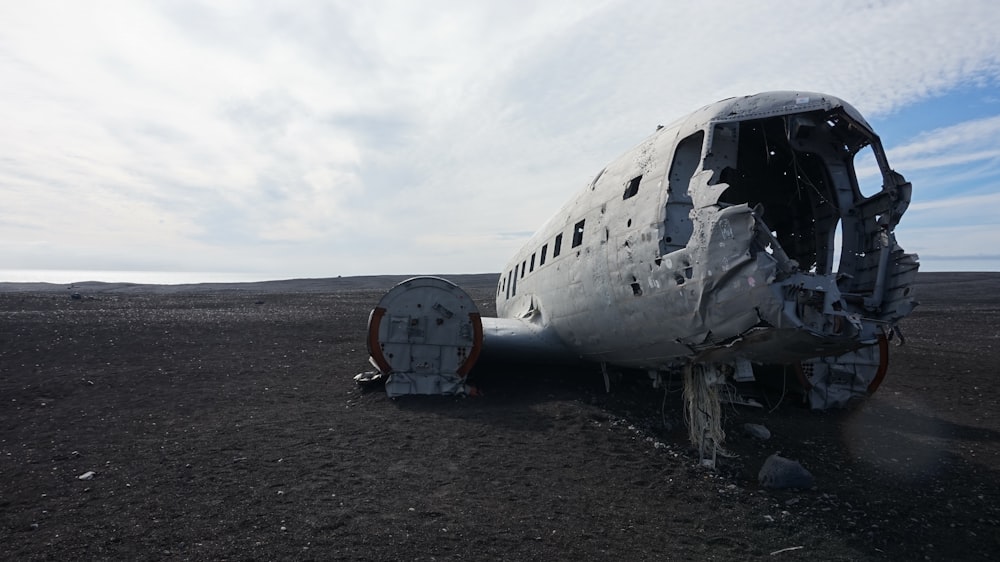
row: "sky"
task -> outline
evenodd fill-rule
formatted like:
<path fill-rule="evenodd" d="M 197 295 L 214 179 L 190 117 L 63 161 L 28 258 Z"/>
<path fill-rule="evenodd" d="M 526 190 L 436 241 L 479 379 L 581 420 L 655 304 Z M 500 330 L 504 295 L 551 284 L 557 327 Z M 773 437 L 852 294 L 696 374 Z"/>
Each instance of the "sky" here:
<path fill-rule="evenodd" d="M 840 96 L 860 110 L 881 136 L 892 166 L 913 183 L 913 200 L 896 232 L 903 249 L 920 254 L 923 271 L 1000 270 L 1000 5 L 993 0 L 674 2 L 634 0 L 370 1 L 64 1 L 0 2 L 0 281 L 53 280 L 62 272 L 92 271 L 96 280 L 170 279 L 255 280 L 346 275 L 497 272 L 528 237 L 609 162 L 663 125 L 718 99 L 770 90 L 810 90 Z"/>

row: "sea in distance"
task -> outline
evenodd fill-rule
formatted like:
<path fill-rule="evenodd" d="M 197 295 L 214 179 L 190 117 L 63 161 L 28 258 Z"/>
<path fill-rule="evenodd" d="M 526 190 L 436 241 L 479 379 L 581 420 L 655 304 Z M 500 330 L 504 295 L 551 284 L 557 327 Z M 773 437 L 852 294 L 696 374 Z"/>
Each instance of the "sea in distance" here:
<path fill-rule="evenodd" d="M 117 283 L 176 285 L 207 283 L 240 283 L 283 280 L 302 278 L 337 278 L 336 274 L 290 274 L 253 272 L 186 272 L 114 270 L 67 270 L 45 269 L 0 269 L 0 282 L 69 284 L 90 281 Z M 973 272 L 1000 272 L 1000 256 L 975 257 L 971 258 L 943 258 L 934 256 L 921 260 L 920 272 Z"/>
<path fill-rule="evenodd" d="M 89 281 L 116 283 L 171 285 L 207 283 L 235 283 L 265 281 L 280 279 L 290 279 L 296 277 L 291 275 L 284 277 L 259 273 L 203 272 L 134 271 L 114 270 L 43 270 L 0 269 L 0 282 L 68 284 Z"/>

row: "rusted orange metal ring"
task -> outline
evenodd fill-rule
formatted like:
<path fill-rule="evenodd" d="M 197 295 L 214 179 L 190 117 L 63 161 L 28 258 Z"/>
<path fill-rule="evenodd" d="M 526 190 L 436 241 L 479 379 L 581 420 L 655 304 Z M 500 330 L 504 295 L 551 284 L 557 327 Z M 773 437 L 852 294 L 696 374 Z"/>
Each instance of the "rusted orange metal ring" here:
<path fill-rule="evenodd" d="M 874 378 L 867 388 L 868 395 L 873 394 L 879 387 L 883 381 L 887 373 L 889 350 L 888 337 L 883 333 L 879 335 L 878 344 L 880 357 L 878 369 Z"/>
<path fill-rule="evenodd" d="M 382 319 L 386 312 L 386 308 L 376 307 L 371 312 L 368 324 L 368 331 L 367 344 L 369 354 L 382 374 L 389 374 L 391 371 L 391 366 L 385 357 L 381 346 L 378 340 L 380 325 Z"/>

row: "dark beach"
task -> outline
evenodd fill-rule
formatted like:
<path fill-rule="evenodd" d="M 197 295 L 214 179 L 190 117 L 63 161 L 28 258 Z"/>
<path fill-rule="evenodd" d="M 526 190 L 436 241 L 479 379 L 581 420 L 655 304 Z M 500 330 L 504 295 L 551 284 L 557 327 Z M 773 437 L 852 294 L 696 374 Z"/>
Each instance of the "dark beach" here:
<path fill-rule="evenodd" d="M 654 390 L 640 378 L 616 377 L 608 394 L 599 370 L 492 369 L 471 375 L 483 397 L 407 397 L 397 400 L 357 387 L 351 377 L 368 368 L 364 334 L 368 313 L 385 290 L 403 277 L 369 277 L 260 283 L 169 286 L 86 283 L 68 285 L 0 284 L 0 557 L 11 560 L 279 560 L 501 559 L 506 560 L 746 560 L 992 560 L 1000 550 L 1000 395 L 1000 273 L 921 273 L 916 288 L 920 307 L 901 324 L 907 345 L 892 348 L 889 374 L 876 396 L 851 411 L 811 412 L 791 396 L 760 409 L 726 406 L 727 445 L 737 455 L 712 472 L 697 467 L 683 427 L 679 394 Z M 757 472 L 766 456 L 776 452 L 801 462 L 817 478 L 814 490 L 772 492 L 757 485 Z M 496 275 L 451 277 L 472 295 L 484 314 L 492 314 Z M 773 436 L 764 442 L 741 434 L 740 426 L 749 422 L 767 425 Z"/>

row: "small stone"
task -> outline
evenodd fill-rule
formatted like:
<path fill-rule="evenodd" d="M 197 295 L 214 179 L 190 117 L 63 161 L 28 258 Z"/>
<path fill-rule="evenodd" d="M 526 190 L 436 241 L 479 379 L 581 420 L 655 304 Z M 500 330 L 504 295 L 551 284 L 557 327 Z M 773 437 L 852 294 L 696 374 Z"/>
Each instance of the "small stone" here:
<path fill-rule="evenodd" d="M 775 489 L 796 488 L 805 489 L 813 487 L 815 483 L 814 476 L 798 462 L 774 454 L 767 458 L 758 475 L 759 482 L 763 487 Z"/>
<path fill-rule="evenodd" d="M 84 480 L 84 481 L 93 479 L 96 473 L 93 471 L 88 471 L 76 477 L 80 480 Z"/>
<path fill-rule="evenodd" d="M 748 435 L 757 439 L 766 440 L 771 437 L 771 433 L 768 428 L 760 424 L 747 423 L 743 425 L 744 432 Z"/>

